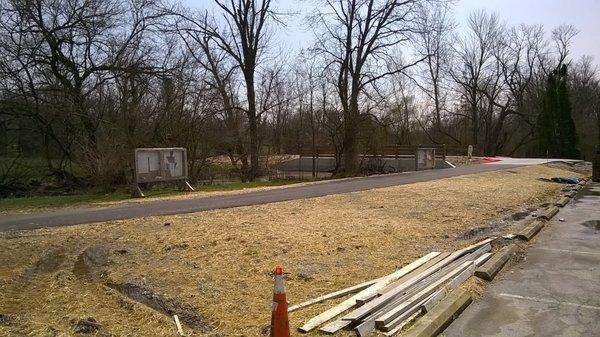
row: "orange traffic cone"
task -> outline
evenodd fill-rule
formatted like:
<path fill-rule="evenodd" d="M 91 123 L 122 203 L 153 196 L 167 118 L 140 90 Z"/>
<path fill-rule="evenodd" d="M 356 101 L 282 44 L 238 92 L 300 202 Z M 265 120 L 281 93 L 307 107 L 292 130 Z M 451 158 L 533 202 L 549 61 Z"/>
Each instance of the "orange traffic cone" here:
<path fill-rule="evenodd" d="M 275 280 L 272 311 L 271 324 L 270 337 L 289 337 L 290 335 L 288 312 L 288 306 L 286 297 L 283 272 L 281 266 L 276 266 L 275 271 Z"/>

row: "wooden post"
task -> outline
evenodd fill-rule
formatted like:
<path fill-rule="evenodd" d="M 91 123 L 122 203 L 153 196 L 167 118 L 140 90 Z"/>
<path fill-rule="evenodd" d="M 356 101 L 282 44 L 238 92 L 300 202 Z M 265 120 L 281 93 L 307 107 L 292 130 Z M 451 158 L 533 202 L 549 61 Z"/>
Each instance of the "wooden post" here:
<path fill-rule="evenodd" d="M 419 169 L 418 163 L 419 157 L 419 148 L 417 147 L 415 151 L 415 171 L 418 171 Z"/>
<path fill-rule="evenodd" d="M 399 152 L 400 150 L 398 146 L 395 146 L 395 155 L 397 168 L 396 166 L 396 172 L 399 173 L 400 171 L 400 165 Z"/>
<path fill-rule="evenodd" d="M 593 160 L 592 171 L 592 181 L 596 182 L 600 182 L 600 148 L 596 153 Z"/>
<path fill-rule="evenodd" d="M 317 148 L 316 153 L 316 165 L 315 174 L 315 178 L 318 178 L 319 166 L 319 151 Z"/>
<path fill-rule="evenodd" d="M 447 151 L 446 144 L 441 145 L 443 146 L 443 160 L 446 161 Z"/>
<path fill-rule="evenodd" d="M 145 197 L 145 196 L 142 190 L 140 189 L 138 180 L 137 167 L 137 157 L 138 149 L 134 149 L 134 153 L 133 178 L 131 196 L 135 198 Z"/>
<path fill-rule="evenodd" d="M 311 165 L 312 178 L 315 179 L 316 177 L 316 169 L 315 165 L 316 161 L 316 149 L 313 145 L 311 153 L 312 167 Z"/>
<path fill-rule="evenodd" d="M 298 164 L 299 176 L 301 180 L 303 177 L 302 165 L 301 160 L 301 156 L 299 156 L 298 160 Z"/>

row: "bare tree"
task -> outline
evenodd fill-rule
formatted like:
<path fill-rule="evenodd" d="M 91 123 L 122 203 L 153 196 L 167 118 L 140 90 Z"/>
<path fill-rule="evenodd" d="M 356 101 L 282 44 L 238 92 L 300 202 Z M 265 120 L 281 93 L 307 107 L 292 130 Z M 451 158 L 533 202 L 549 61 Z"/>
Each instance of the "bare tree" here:
<path fill-rule="evenodd" d="M 209 26 L 207 13 L 197 18 L 186 16 L 181 20 L 176 20 L 176 31 L 195 60 L 201 68 L 209 73 L 205 84 L 217 92 L 222 104 L 220 112 L 223 116 L 227 133 L 223 140 L 223 147 L 229 158 L 233 167 L 237 169 L 242 180 L 245 181 L 249 176 L 248 150 L 246 145 L 243 118 L 244 111 L 239 108 L 239 104 L 235 98 L 234 80 L 237 61 L 231 62 L 228 52 L 220 48 L 217 42 L 213 37 L 211 31 L 205 28 Z"/>
<path fill-rule="evenodd" d="M 259 172 L 259 142 L 258 125 L 261 113 L 257 110 L 257 101 L 255 77 L 260 59 L 268 43 L 268 26 L 270 22 L 277 20 L 277 13 L 272 9 L 272 0 L 251 0 L 227 1 L 215 0 L 216 5 L 220 8 L 224 24 L 220 28 L 215 21 L 206 20 L 200 23 L 201 27 L 208 36 L 215 41 L 216 45 L 230 56 L 241 71 L 244 79 L 246 92 L 246 108 L 244 108 L 248 121 L 250 165 L 248 176 L 248 180 L 254 180 Z"/>
<path fill-rule="evenodd" d="M 580 32 L 572 25 L 561 25 L 553 29 L 551 34 L 552 40 L 555 46 L 556 62 L 556 68 L 559 68 L 563 64 L 568 63 L 567 60 L 569 56 L 569 51 L 573 38 Z"/>
<path fill-rule="evenodd" d="M 581 149 L 586 159 L 592 156 L 595 151 L 600 150 L 600 72 L 590 56 L 584 56 L 570 68 L 572 104 L 573 104 L 573 117 L 577 126 L 581 141 Z"/>
<path fill-rule="evenodd" d="M 527 97 L 532 94 L 533 87 L 539 67 L 539 60 L 544 48 L 544 33 L 541 26 L 533 26 L 521 25 L 508 29 L 499 39 L 499 43 L 494 52 L 494 56 L 498 72 L 494 75 L 501 77 L 502 85 L 501 92 L 497 95 L 492 95 L 484 90 L 480 90 L 488 100 L 490 105 L 498 111 L 491 122 L 490 131 L 486 138 L 486 153 L 495 154 L 503 152 L 503 147 L 513 139 L 521 134 L 517 131 L 524 130 L 521 138 L 513 142 L 515 146 L 506 153 L 512 154 L 522 146 L 533 140 L 535 125 L 535 114 L 527 111 L 524 106 Z M 506 122 L 510 122 L 511 117 L 515 117 L 510 132 L 505 132 Z"/>
<path fill-rule="evenodd" d="M 480 123 L 479 105 L 481 102 L 481 87 L 485 85 L 484 81 L 485 73 L 494 55 L 494 49 L 497 45 L 501 27 L 498 16 L 494 14 L 488 14 L 484 11 L 478 11 L 473 13 L 469 17 L 469 31 L 465 37 L 461 38 L 457 38 L 454 51 L 456 59 L 455 62 L 460 65 L 451 71 L 451 75 L 454 81 L 460 86 L 463 91 L 462 97 L 469 108 L 469 115 L 471 122 L 471 142 L 474 147 L 479 146 Z"/>
<path fill-rule="evenodd" d="M 417 18 L 420 29 L 417 31 L 415 47 L 418 52 L 428 58 L 422 64 L 422 70 L 423 74 L 420 81 L 414 81 L 433 103 L 433 119 L 434 131 L 430 139 L 437 144 L 441 141 L 440 137 L 445 135 L 454 141 L 459 143 L 459 140 L 450 133 L 443 129 L 443 115 L 447 98 L 447 93 L 444 93 L 444 85 L 446 74 L 450 65 L 450 55 L 451 51 L 450 47 L 452 30 L 454 26 L 449 16 L 450 12 L 450 8 L 446 2 L 437 3 L 430 11 L 427 7 L 420 11 Z"/>
<path fill-rule="evenodd" d="M 3 11 L 4 29 L 17 33 L 30 43 L 26 47 L 31 49 L 32 65 L 44 68 L 39 71 L 51 74 L 48 85 L 59 85 L 67 96 L 72 108 L 72 117 L 79 119 L 87 141 L 86 146 L 88 154 L 94 155 L 97 151 L 97 129 L 101 115 L 95 114 L 100 110 L 91 108 L 88 104 L 88 99 L 91 93 L 111 77 L 111 72 L 118 71 L 122 72 L 141 67 L 141 57 L 145 54 L 141 46 L 144 34 L 162 15 L 152 1 L 125 2 L 116 0 L 94 0 L 90 1 L 76 0 L 65 0 L 55 1 L 41 0 L 25 1 L 12 0 L 4 2 Z"/>
<path fill-rule="evenodd" d="M 318 29 L 316 51 L 325 55 L 328 60 L 328 67 L 334 68 L 337 75 L 337 89 L 344 117 L 343 158 L 344 164 L 343 169 L 346 174 L 354 174 L 357 170 L 358 143 L 357 139 L 361 118 L 361 95 L 367 87 L 386 77 L 403 71 L 424 59 L 420 59 L 408 64 L 398 66 L 390 69 L 385 66 L 390 55 L 391 50 L 410 40 L 411 34 L 415 31 L 414 19 L 421 7 L 425 5 L 425 1 L 414 0 L 402 1 L 392 0 L 380 1 L 376 0 L 352 1 L 339 0 L 335 1 L 326 0 L 322 10 L 318 10 L 313 19 L 314 28 Z"/>

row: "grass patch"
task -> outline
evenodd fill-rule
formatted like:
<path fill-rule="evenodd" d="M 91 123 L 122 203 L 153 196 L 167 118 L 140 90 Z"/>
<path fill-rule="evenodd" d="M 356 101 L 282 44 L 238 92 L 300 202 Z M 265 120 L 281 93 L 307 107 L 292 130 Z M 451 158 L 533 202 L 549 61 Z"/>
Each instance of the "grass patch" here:
<path fill-rule="evenodd" d="M 131 200 L 140 200 L 131 198 L 130 191 L 124 188 L 111 193 L 105 193 L 89 191 L 74 194 L 50 196 L 38 196 L 7 198 L 0 199 L 0 213 L 4 213 L 49 208 L 55 208 L 77 206 L 90 205 Z M 223 184 L 203 185 L 197 185 L 193 187 L 198 192 L 203 193 L 210 192 L 222 192 L 264 187 L 271 187 L 287 185 L 301 182 L 304 180 L 294 179 L 282 179 L 270 181 L 239 182 Z M 144 192 L 147 198 L 156 198 L 183 195 L 190 195 L 190 193 L 181 191 L 175 187 L 157 186 Z"/>

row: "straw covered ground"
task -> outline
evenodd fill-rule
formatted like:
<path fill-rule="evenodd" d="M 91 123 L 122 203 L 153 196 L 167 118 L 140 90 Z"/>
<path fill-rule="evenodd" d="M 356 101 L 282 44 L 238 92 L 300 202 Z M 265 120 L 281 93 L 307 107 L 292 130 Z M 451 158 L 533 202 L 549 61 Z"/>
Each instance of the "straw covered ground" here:
<path fill-rule="evenodd" d="M 450 251 L 464 246 L 482 237 L 511 231 L 510 215 L 555 199 L 563 185 L 540 181 L 539 177 L 572 176 L 576 174 L 557 167 L 535 166 L 506 171 L 492 172 L 395 187 L 302 200 L 174 216 L 154 217 L 24 232 L 0 233 L 0 336 L 176 336 L 176 331 L 171 314 L 176 313 L 182 318 L 187 336 L 259 336 L 267 334 L 273 285 L 272 268 L 280 262 L 287 273 L 288 301 L 294 303 L 386 274 L 431 251 Z M 290 314 L 293 330 L 306 320 L 335 303 L 331 301 Z"/>

